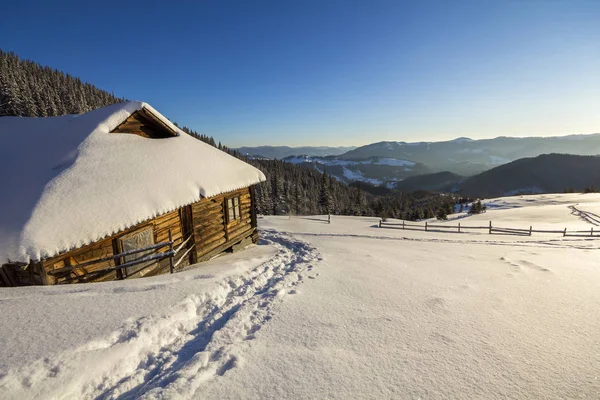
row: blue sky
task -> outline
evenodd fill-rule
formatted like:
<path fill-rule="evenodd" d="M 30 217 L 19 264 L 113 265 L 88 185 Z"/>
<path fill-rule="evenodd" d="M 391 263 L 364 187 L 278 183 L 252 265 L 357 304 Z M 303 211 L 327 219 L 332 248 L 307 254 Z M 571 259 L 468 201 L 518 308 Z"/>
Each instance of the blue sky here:
<path fill-rule="evenodd" d="M 0 27 L 0 48 L 69 73 L 119 96 L 146 101 L 173 120 L 232 146 L 251 145 L 359 145 L 383 140 L 434 141 L 459 137 L 538 136 L 600 132 L 600 1 L 386 1 L 382 0 L 360 1 L 295 0 L 203 1 L 41 2 L 18 1 L 3 5 Z"/>

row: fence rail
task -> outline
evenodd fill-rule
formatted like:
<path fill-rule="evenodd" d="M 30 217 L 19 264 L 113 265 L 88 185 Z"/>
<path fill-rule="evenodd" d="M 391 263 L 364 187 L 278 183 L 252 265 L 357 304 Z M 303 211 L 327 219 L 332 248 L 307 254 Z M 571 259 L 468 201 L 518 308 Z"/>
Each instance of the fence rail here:
<path fill-rule="evenodd" d="M 600 238 L 600 231 L 594 231 L 593 227 L 589 230 L 573 230 L 568 232 L 566 228 L 559 230 L 555 230 L 533 229 L 533 225 L 528 228 L 516 228 L 493 226 L 491 220 L 487 226 L 473 226 L 457 224 L 458 225 L 446 225 L 430 224 L 428 221 L 423 224 L 413 223 L 407 223 L 403 220 L 399 223 L 380 220 L 379 227 L 383 228 L 409 230 L 423 229 L 425 231 L 437 231 L 441 230 L 456 233 L 462 233 L 469 230 L 487 230 L 489 234 L 503 234 L 525 236 L 530 236 L 534 233 L 541 233 L 562 234 L 563 237 L 587 237 Z"/>
<path fill-rule="evenodd" d="M 118 270 L 153 261 L 158 261 L 169 258 L 169 267 L 170 273 L 173 273 L 175 268 L 180 264 L 195 246 L 191 246 L 181 255 L 176 263 L 174 261 L 175 256 L 184 248 L 186 244 L 190 241 L 191 237 L 182 242 L 175 250 L 173 246 L 174 244 L 172 237 L 171 229 L 168 233 L 168 241 L 155 244 L 142 248 L 130 250 L 117 254 L 82 263 L 53 270 L 47 272 L 51 275 L 59 275 L 63 273 L 70 272 L 78 269 L 113 260 L 120 260 L 124 257 L 150 251 L 154 252 L 165 247 L 170 247 L 167 251 L 161 253 L 149 254 L 143 254 L 141 257 L 113 266 L 85 273 L 79 276 L 84 277 L 88 275 L 96 275 L 116 270 Z"/>

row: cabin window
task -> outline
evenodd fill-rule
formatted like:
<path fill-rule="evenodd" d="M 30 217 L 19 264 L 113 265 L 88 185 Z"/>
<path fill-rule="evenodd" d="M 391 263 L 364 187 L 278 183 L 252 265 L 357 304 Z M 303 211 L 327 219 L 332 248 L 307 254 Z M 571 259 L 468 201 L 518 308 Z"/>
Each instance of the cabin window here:
<path fill-rule="evenodd" d="M 124 252 L 144 248 L 155 244 L 154 238 L 153 227 L 148 228 L 131 233 L 124 236 L 119 239 L 121 251 Z M 130 266 L 123 269 L 124 273 L 129 276 L 145 268 L 155 261 L 149 261 L 147 262 L 141 263 Z M 122 257 L 121 265 L 143 257 L 152 253 L 155 250 L 147 250 Z"/>
<path fill-rule="evenodd" d="M 227 202 L 228 222 L 230 222 L 241 219 L 240 206 L 240 200 L 239 195 L 235 197 L 229 198 L 226 200 Z"/>

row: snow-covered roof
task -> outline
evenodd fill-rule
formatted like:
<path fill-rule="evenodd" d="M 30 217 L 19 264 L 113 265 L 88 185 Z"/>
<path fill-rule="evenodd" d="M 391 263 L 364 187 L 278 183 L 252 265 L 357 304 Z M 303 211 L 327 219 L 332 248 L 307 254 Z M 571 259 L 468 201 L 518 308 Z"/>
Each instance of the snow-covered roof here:
<path fill-rule="evenodd" d="M 146 103 L 134 101 L 112 105 L 80 115 L 40 118 L 6 117 L 0 118 L 0 238 L 0 262 L 37 260 L 88 244 L 154 217 L 197 201 L 204 197 L 210 197 L 252 185 L 265 180 L 264 174 L 250 165 L 186 134 Z M 143 109 L 179 135 L 165 139 L 149 139 L 137 135 L 109 133 L 134 113 Z"/>

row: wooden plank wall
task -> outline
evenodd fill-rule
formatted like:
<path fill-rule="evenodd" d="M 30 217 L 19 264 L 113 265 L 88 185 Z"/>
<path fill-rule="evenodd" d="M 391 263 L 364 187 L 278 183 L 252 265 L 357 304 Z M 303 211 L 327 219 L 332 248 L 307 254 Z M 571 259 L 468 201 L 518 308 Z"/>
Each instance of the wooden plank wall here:
<path fill-rule="evenodd" d="M 224 196 L 220 195 L 212 198 L 204 199 L 192 205 L 192 213 L 194 234 L 194 238 L 196 245 L 196 259 L 201 260 L 207 254 L 223 245 L 227 242 L 225 228 L 224 203 Z"/>
<path fill-rule="evenodd" d="M 81 268 L 56 276 L 47 274 L 48 271 L 75 265 L 110 256 L 114 254 L 112 237 L 110 237 L 81 248 L 66 253 L 57 257 L 45 260 L 42 264 L 47 285 L 48 284 L 87 282 L 96 282 L 100 281 L 113 280 L 117 278 L 117 271 L 112 271 L 105 273 L 95 273 L 94 272 L 111 267 L 116 265 L 114 260 L 104 262 Z M 90 273 L 94 273 L 92 276 L 83 276 Z"/>
<path fill-rule="evenodd" d="M 233 240 L 238 237 L 246 231 L 251 228 L 251 197 L 249 187 L 235 192 L 225 197 L 234 197 L 239 195 L 240 199 L 240 218 L 232 221 L 228 221 L 227 227 L 228 239 Z"/>
<path fill-rule="evenodd" d="M 252 234 L 253 228 L 251 224 L 251 198 L 249 188 L 245 188 L 236 191 L 203 200 L 192 205 L 192 209 L 197 261 L 204 261 L 225 250 Z M 233 221 L 228 221 L 225 202 L 227 198 L 240 196 L 240 218 Z"/>

